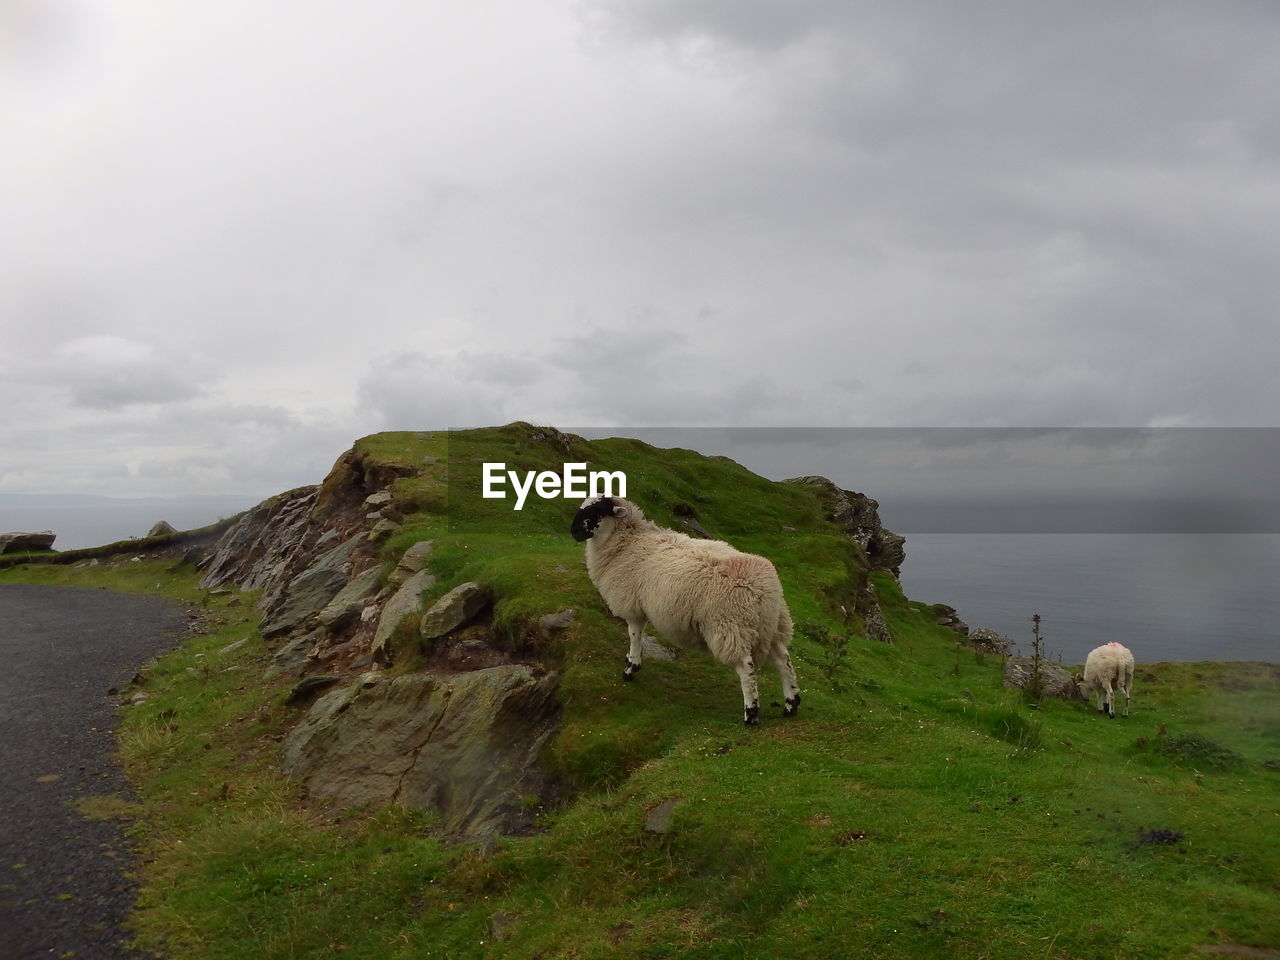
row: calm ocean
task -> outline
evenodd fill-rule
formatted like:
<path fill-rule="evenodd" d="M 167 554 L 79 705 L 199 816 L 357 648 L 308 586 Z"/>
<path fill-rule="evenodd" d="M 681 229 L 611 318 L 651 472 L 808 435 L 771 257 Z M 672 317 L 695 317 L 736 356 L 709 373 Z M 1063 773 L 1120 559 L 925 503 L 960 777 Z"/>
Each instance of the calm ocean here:
<path fill-rule="evenodd" d="M 1026 653 L 1031 652 L 1031 615 L 1040 613 L 1047 652 L 1069 664 L 1080 664 L 1092 647 L 1114 640 L 1126 644 L 1140 661 L 1255 660 L 1280 661 L 1280 535 L 1266 534 L 907 534 L 906 561 L 900 573 L 904 590 L 912 600 L 950 603 L 971 627 L 989 626 L 1010 638 Z"/>

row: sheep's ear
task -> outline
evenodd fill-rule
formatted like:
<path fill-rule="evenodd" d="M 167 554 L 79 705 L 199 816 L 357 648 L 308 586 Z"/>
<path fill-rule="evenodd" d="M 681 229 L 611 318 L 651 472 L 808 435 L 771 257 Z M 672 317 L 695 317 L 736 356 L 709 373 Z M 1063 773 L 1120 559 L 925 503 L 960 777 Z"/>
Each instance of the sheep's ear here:
<path fill-rule="evenodd" d="M 622 518 L 627 516 L 629 511 L 626 505 L 621 503 L 616 503 L 613 508 L 612 512 L 615 517 Z"/>

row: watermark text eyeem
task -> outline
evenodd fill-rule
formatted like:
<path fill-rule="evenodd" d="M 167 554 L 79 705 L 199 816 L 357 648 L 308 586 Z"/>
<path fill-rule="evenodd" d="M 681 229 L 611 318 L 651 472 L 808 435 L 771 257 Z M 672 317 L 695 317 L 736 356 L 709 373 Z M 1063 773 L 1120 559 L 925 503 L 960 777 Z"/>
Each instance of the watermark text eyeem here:
<path fill-rule="evenodd" d="M 514 510 L 521 510 L 530 492 L 536 492 L 542 499 L 584 499 L 589 496 L 626 496 L 626 475 L 621 471 L 588 471 L 586 462 L 564 463 L 560 474 L 553 471 L 526 471 L 523 480 L 516 471 L 507 471 L 505 463 L 484 462 L 482 497 L 488 499 L 506 499 L 505 485 L 509 482 L 516 495 Z"/>

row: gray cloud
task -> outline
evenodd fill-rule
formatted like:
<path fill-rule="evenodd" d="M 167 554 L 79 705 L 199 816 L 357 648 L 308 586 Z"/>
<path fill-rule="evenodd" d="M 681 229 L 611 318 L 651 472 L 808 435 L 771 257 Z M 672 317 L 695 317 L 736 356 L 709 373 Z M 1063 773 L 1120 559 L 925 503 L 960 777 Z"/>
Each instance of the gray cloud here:
<path fill-rule="evenodd" d="M 1273 110 L 1280 15 L 1266 5 L 923 4 L 667 0 L 323 9 L 293 0 L 270 9 L 238 0 L 218 5 L 104 9 L 23 2 L 0 61 L 0 120 L 11 133 L 0 162 L 0 396 L 7 414 L 0 439 L 31 453 L 0 465 L 0 489 L 48 489 L 116 480 L 257 489 L 329 463 L 361 432 L 526 420 L 557 423 L 787 425 L 1271 425 L 1279 408 L 1274 282 L 1280 263 L 1280 121 Z"/>

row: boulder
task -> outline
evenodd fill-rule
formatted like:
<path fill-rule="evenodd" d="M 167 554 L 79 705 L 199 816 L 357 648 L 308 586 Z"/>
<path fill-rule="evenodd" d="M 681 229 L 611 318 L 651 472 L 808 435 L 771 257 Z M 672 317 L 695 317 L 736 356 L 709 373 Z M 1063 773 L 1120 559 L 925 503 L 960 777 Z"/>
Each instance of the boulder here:
<path fill-rule="evenodd" d="M 327 693 L 314 703 L 305 719 L 286 739 L 283 750 L 283 773 L 302 781 L 309 795 L 345 806 L 398 803 L 439 811 L 448 834 L 477 839 L 528 829 L 532 822 L 532 800 L 548 797 L 553 786 L 537 759 L 556 728 L 559 708 L 555 696 L 557 678 L 522 664 L 510 664 L 444 678 L 421 673 L 392 676 L 368 672 L 349 685 Z"/>
<path fill-rule="evenodd" d="M 1042 658 L 1040 666 L 1040 695 L 1056 697 L 1068 700 L 1077 700 L 1082 699 L 1079 689 L 1072 676 L 1066 669 Z M 1003 680 L 1004 686 L 1028 691 L 1033 681 L 1034 671 L 1034 657 L 1011 657 L 1006 661 Z"/>
<path fill-rule="evenodd" d="M 387 539 L 400 530 L 401 524 L 389 519 L 379 519 L 367 535 L 366 539 L 371 542 L 378 542 Z"/>
<path fill-rule="evenodd" d="M 174 534 L 179 531 L 166 521 L 162 520 L 152 526 L 147 534 L 147 538 L 159 536 Z"/>
<path fill-rule="evenodd" d="M 980 627 L 971 631 L 967 638 L 967 643 L 976 649 L 1002 656 L 1010 654 L 1014 646 L 1013 642 L 1003 635 L 990 628 Z"/>
<path fill-rule="evenodd" d="M 493 599 L 492 589 L 473 580 L 458 585 L 443 596 L 423 615 L 420 627 L 421 637 L 427 641 L 433 640 L 450 632 L 465 624 L 491 603 Z"/>
<path fill-rule="evenodd" d="M 565 609 L 560 611 L 543 615 L 537 621 L 537 628 L 540 635 L 545 639 L 550 639 L 567 629 L 576 619 L 576 612 L 572 609 Z"/>
<path fill-rule="evenodd" d="M 318 614 L 318 623 L 333 632 L 337 632 L 358 621 L 369 599 L 377 591 L 380 569 L 375 566 L 358 575 L 343 587 L 338 593 Z"/>
<path fill-rule="evenodd" d="M 423 606 L 422 593 L 435 584 L 435 578 L 428 571 L 422 570 L 408 578 L 382 608 L 370 650 L 376 662 L 387 662 L 390 658 L 389 644 L 397 628 L 408 618 L 420 614 Z"/>
<path fill-rule="evenodd" d="M 391 504 L 393 500 L 393 496 L 390 490 L 384 489 L 371 494 L 364 500 L 362 506 L 368 510 L 378 510 Z"/>
<path fill-rule="evenodd" d="M 426 561 L 434 546 L 434 541 L 428 540 L 416 543 L 407 549 L 388 579 L 388 584 L 396 588 L 410 577 L 423 569 Z"/>
<path fill-rule="evenodd" d="M 50 531 L 45 531 L 37 533 L 25 533 L 19 532 L 0 534 L 0 554 L 50 550 L 57 535 Z"/>

